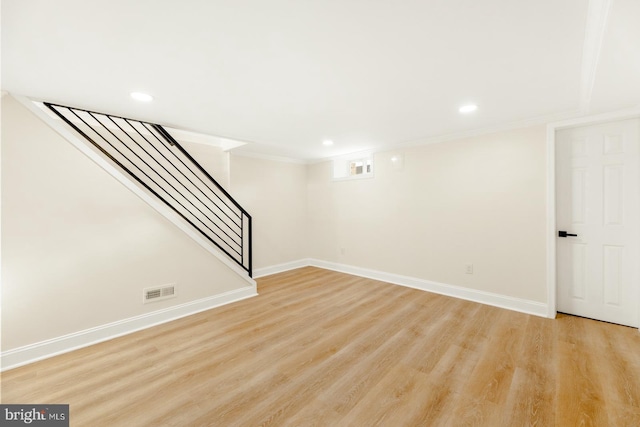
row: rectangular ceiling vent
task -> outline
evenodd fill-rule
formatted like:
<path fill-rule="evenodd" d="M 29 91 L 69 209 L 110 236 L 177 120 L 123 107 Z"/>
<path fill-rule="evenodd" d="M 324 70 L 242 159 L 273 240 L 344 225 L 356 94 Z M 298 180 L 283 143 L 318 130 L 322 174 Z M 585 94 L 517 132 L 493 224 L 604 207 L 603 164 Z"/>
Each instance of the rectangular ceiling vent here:
<path fill-rule="evenodd" d="M 146 303 L 158 301 L 176 297 L 176 284 L 170 284 L 165 286 L 157 287 L 143 288 L 143 303 L 147 304 Z"/>

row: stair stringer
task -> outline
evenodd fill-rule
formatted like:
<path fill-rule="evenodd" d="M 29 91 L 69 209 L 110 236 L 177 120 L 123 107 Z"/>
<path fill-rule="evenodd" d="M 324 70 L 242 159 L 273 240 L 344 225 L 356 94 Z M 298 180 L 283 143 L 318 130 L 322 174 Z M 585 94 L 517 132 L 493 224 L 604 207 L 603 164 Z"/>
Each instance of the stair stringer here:
<path fill-rule="evenodd" d="M 62 121 L 51 116 L 43 109 L 37 106 L 34 101 L 25 96 L 11 94 L 14 98 L 46 124 L 101 168 L 117 180 L 183 232 L 202 247 L 217 258 L 225 265 L 243 279 L 257 291 L 257 283 L 251 278 L 247 272 L 231 260 L 214 245 L 205 238 L 182 218 L 145 188 L 133 180 L 107 159 L 94 147 L 84 139 L 78 136 Z"/>

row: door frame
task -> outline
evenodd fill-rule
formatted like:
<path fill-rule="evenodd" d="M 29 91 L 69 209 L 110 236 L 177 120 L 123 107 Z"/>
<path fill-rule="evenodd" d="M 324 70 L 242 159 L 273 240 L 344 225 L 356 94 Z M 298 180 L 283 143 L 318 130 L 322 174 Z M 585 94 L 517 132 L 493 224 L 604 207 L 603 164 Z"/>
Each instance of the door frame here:
<path fill-rule="evenodd" d="M 556 143 L 556 131 L 575 127 L 592 125 L 621 120 L 640 118 L 640 105 L 633 108 L 600 114 L 587 116 L 550 123 L 547 126 L 546 142 L 547 158 L 547 237 L 546 241 L 547 251 L 547 318 L 555 318 L 557 314 L 556 251 L 556 183 L 555 175 L 556 165 L 555 151 Z M 640 309 L 640 299 L 636 302 Z"/>

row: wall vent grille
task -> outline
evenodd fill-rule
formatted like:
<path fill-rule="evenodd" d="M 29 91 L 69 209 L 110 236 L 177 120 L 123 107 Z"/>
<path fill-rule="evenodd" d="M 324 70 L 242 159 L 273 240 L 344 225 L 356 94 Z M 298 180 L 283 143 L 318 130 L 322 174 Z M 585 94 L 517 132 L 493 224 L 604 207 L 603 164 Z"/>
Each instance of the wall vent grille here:
<path fill-rule="evenodd" d="M 160 287 L 156 287 L 148 288 L 143 289 L 143 303 L 147 303 L 166 299 L 176 297 L 176 284 L 171 284 Z"/>

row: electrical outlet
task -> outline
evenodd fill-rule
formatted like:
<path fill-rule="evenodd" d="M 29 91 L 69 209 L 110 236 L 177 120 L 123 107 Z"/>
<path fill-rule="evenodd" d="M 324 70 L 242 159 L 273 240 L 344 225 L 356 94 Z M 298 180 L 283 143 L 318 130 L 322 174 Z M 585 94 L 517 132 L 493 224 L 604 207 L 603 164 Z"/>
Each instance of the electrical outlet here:
<path fill-rule="evenodd" d="M 466 264 L 465 267 L 465 273 L 468 274 L 473 274 L 473 264 Z"/>
<path fill-rule="evenodd" d="M 344 247 L 340 247 L 340 255 L 345 255 L 345 249 Z"/>

